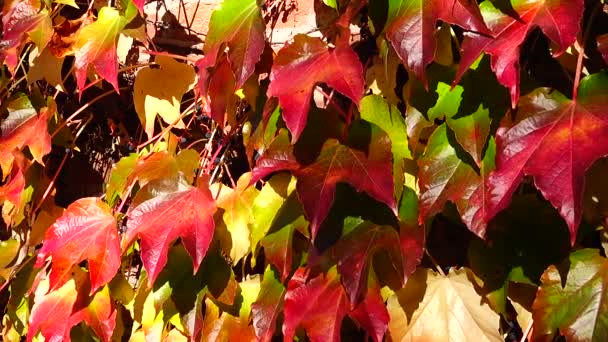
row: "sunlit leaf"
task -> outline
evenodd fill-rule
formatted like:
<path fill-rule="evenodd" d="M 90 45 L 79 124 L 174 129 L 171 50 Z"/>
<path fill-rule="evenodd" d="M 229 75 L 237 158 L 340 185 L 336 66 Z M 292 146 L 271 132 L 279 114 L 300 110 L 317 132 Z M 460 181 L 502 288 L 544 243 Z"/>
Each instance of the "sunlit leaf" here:
<path fill-rule="evenodd" d="M 111 7 L 103 7 L 99 11 L 97 20 L 93 23 L 83 27 L 78 31 L 74 45 L 75 55 L 74 65 L 78 88 L 81 92 L 85 85 L 89 66 L 93 66 L 98 75 L 110 83 L 118 93 L 118 82 L 117 78 L 118 68 L 118 58 L 116 50 L 116 46 L 120 33 L 127 23 L 127 20 L 115 9 Z"/>
<path fill-rule="evenodd" d="M 608 303 L 605 295 L 608 284 L 608 261 L 603 257 L 599 255 L 597 250 L 586 249 L 573 252 L 570 256 L 567 265 L 567 273 L 562 273 L 553 265 L 549 266 L 541 278 L 541 285 L 538 291 L 532 308 L 534 324 L 533 329 L 535 338 L 548 340 L 555 336 L 557 330 L 566 337 L 568 341 L 601 341 L 608 338 L 608 330 L 606 324 Z"/>
<path fill-rule="evenodd" d="M 87 260 L 90 272 L 91 286 L 91 293 L 95 292 L 98 288 L 109 282 L 114 276 L 119 268 L 121 255 L 116 221 L 108 206 L 99 199 L 91 197 L 80 199 L 70 205 L 59 219 L 46 232 L 42 248 L 38 254 L 37 267 L 41 267 L 50 255 L 52 262 L 52 267 L 50 277 L 50 284 L 51 290 L 61 285 L 69 279 L 72 266 L 78 264 L 82 261 Z"/>
<path fill-rule="evenodd" d="M 159 64 L 158 68 L 147 67 L 139 70 L 135 78 L 133 99 L 136 111 L 145 130 L 150 139 L 154 134 L 154 124 L 157 115 L 161 117 L 165 123 L 179 129 L 184 129 L 185 125 L 180 117 L 181 113 L 180 108 L 183 95 L 194 87 L 196 75 L 193 68 L 189 65 L 184 63 L 180 63 L 169 57 L 160 55 L 155 58 L 155 63 Z"/>
<path fill-rule="evenodd" d="M 464 29 L 488 34 L 490 33 L 485 24 L 475 1 L 463 0 L 388 0 L 388 18 L 385 32 L 388 39 L 408 70 L 412 71 L 418 79 L 425 80 L 425 67 L 432 62 L 435 56 L 436 48 L 435 28 L 438 20 L 448 23 L 458 25 Z"/>
<path fill-rule="evenodd" d="M 141 238 L 141 255 L 143 264 L 149 275 L 147 286 L 151 286 L 166 263 L 168 250 L 172 243 L 179 237 L 192 259 L 194 271 L 197 271 L 208 249 L 213 236 L 215 225 L 213 219 L 213 215 L 216 209 L 215 204 L 209 190 L 204 188 L 186 187 L 186 190 L 178 191 L 159 195 L 140 204 L 128 213 L 127 231 L 123 245 L 123 249 L 133 243 L 136 238 Z"/>
<path fill-rule="evenodd" d="M 447 276 L 440 275 L 430 270 L 421 271 L 427 273 L 422 276 L 411 278 L 413 282 L 421 282 L 421 284 L 409 284 L 402 290 L 389 299 L 388 309 L 391 317 L 391 323 L 389 330 L 393 341 L 415 341 L 419 340 L 432 341 L 504 341 L 499 332 L 499 323 L 500 317 L 486 304 L 482 304 L 482 297 L 477 294 L 473 285 L 468 278 L 466 269 L 452 270 Z M 416 286 L 422 287 L 423 298 L 417 298 Z"/>
<path fill-rule="evenodd" d="M 283 110 L 283 118 L 292 135 L 292 142 L 297 141 L 306 125 L 310 103 L 315 85 L 323 82 L 358 104 L 363 94 L 364 81 L 361 63 L 350 46 L 339 45 L 331 49 L 321 40 L 304 35 L 296 35 L 292 44 L 288 44 L 279 51 L 272 68 L 270 85 L 268 89 L 268 96 L 277 97 Z"/>
<path fill-rule="evenodd" d="M 267 342 L 272 340 L 274 333 L 278 316 L 283 310 L 283 301 L 286 290 L 275 272 L 269 265 L 265 270 L 262 281 L 260 292 L 256 300 L 252 305 L 252 314 L 253 326 L 256 333 L 256 337 L 261 341 Z"/>
<path fill-rule="evenodd" d="M 497 146 L 496 169 L 489 177 L 487 195 L 489 203 L 489 208 L 484 219 L 485 223 L 508 205 L 513 194 L 525 175 L 534 177 L 534 184 L 559 212 L 568 224 L 571 236 L 571 243 L 575 242 L 580 221 L 585 171 L 598 159 L 608 155 L 608 144 L 604 143 L 608 133 L 608 97 L 604 96 L 608 81 L 608 72 L 589 76 L 582 80 L 578 90 L 578 98 L 573 101 L 567 98 L 560 93 L 546 88 L 540 88 L 520 100 L 517 122 L 511 127 L 503 127 L 497 135 L 496 142 Z"/>
<path fill-rule="evenodd" d="M 29 328 L 27 334 L 27 341 L 30 342 L 39 331 L 46 341 L 54 341 L 71 340 L 69 335 L 71 326 L 70 317 L 72 313 L 72 308 L 77 298 L 77 294 L 75 280 L 71 279 L 59 288 L 46 294 L 47 286 L 39 285 L 34 302 L 29 320 Z"/>
<path fill-rule="evenodd" d="M 584 1 L 580 0 L 564 1 L 555 1 L 541 0 L 525 1 L 519 0 L 511 2 L 510 13 L 505 14 L 495 7 L 495 3 L 487 0 L 480 5 L 481 12 L 485 21 L 490 29 L 493 37 L 480 35 L 475 33 L 465 33 L 465 38 L 462 45 L 462 56 L 455 82 L 456 84 L 464 73 L 479 56 L 483 52 L 492 56 L 492 69 L 496 74 L 498 81 L 510 90 L 512 106 L 517 105 L 520 89 L 520 73 L 519 60 L 521 47 L 529 33 L 538 26 L 547 37 L 557 44 L 557 49 L 553 55 L 558 55 L 564 52 L 575 41 L 580 29 L 584 6 Z"/>
<path fill-rule="evenodd" d="M 38 114 L 27 97 L 21 96 L 9 103 L 7 107 L 9 113 L 8 117 L 1 122 L 0 127 L 0 166 L 5 177 L 10 173 L 12 163 L 14 159 L 13 152 L 16 149 L 20 150 L 28 146 L 31 154 L 37 162 L 44 165 L 42 158 L 51 151 L 51 139 L 48 133 L 47 128 L 49 118 L 55 114 L 56 108 L 54 101 L 50 101 L 48 107 L 43 108 Z"/>

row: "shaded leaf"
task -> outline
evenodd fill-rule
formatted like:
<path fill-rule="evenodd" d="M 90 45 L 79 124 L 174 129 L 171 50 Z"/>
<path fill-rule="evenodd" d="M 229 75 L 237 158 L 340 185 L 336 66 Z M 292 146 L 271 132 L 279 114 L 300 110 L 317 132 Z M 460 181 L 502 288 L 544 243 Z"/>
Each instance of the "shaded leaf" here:
<path fill-rule="evenodd" d="M 285 340 L 293 340 L 297 326 L 303 326 L 311 342 L 330 341 L 340 341 L 340 329 L 342 320 L 349 311 L 348 300 L 335 269 L 331 269 L 327 274 L 321 274 L 307 282 L 308 272 L 304 269 L 299 269 L 289 281 L 287 291 L 285 295 L 283 332 Z"/>
<path fill-rule="evenodd" d="M 52 262 L 52 267 L 50 277 L 50 288 L 54 289 L 66 282 L 70 278 L 72 266 L 78 264 L 82 261 L 87 260 L 89 268 L 91 283 L 91 294 L 111 280 L 119 268 L 121 255 L 116 221 L 108 206 L 98 198 L 91 197 L 77 200 L 68 207 L 57 221 L 46 232 L 42 248 L 38 254 L 36 265 L 41 267 L 50 255 Z"/>
<path fill-rule="evenodd" d="M 387 25 L 385 31 L 388 39 L 408 70 L 412 71 L 417 78 L 425 82 L 425 67 L 433 61 L 436 51 L 435 28 L 438 20 L 459 26 L 466 30 L 470 30 L 487 34 L 490 33 L 485 24 L 475 1 L 463 0 L 389 0 Z"/>
<path fill-rule="evenodd" d="M 463 74 L 479 56 L 483 52 L 492 56 L 491 66 L 497 77 L 498 81 L 510 90 L 512 106 L 516 105 L 519 97 L 520 75 L 519 65 L 520 49 L 527 36 L 534 28 L 539 27 L 558 47 L 553 55 L 560 55 L 575 41 L 580 29 L 580 23 L 583 13 L 584 5 L 582 0 L 560 1 L 535 0 L 531 1 L 513 1 L 510 15 L 504 14 L 494 6 L 493 2 L 485 0 L 480 6 L 481 12 L 485 21 L 490 29 L 494 38 L 473 33 L 465 33 L 465 38 L 462 45 L 462 57 L 454 84 L 458 82 Z"/>
<path fill-rule="evenodd" d="M 365 289 L 368 283 L 369 266 L 374 256 L 378 252 L 386 252 L 389 256 L 397 271 L 403 271 L 403 261 L 402 252 L 400 248 L 400 241 L 399 234 L 394 228 L 387 226 L 382 226 L 366 221 L 364 221 L 355 228 L 349 233 L 341 238 L 332 249 L 333 257 L 337 260 L 338 268 L 342 281 L 349 297 L 351 306 L 353 306 L 360 301 L 360 297 L 366 293 Z M 404 279 L 404 275 L 399 273 L 398 278 Z"/>
<path fill-rule="evenodd" d="M 123 245 L 123 249 L 130 245 L 137 238 L 141 238 L 141 255 L 144 267 L 148 273 L 148 286 L 151 286 L 166 263 L 168 250 L 172 243 L 179 237 L 192 259 L 194 269 L 196 273 L 213 237 L 214 227 L 213 215 L 216 209 L 213 199 L 208 189 L 190 187 L 186 187 L 187 190 L 177 191 L 159 195 L 140 204 L 128 213 L 127 230 Z"/>
<path fill-rule="evenodd" d="M 299 166 L 288 146 L 281 146 L 278 151 L 270 150 L 268 154 L 259 159 L 255 168 L 252 173 L 252 183 L 273 172 L 284 170 L 291 170 L 298 180 L 296 187 L 298 194 L 310 223 L 310 227 L 313 239 L 316 237 L 320 225 L 328 214 L 334 199 L 336 183 L 341 182 L 347 182 L 359 191 L 364 191 L 374 198 L 386 204 L 396 213 L 396 206 L 393 194 L 393 178 L 391 172 L 390 140 L 385 135 L 370 152 L 368 156 L 361 152 L 340 144 L 337 140 L 331 139 L 325 143 L 319 156 L 315 162 L 306 166 Z"/>
<path fill-rule="evenodd" d="M 277 97 L 283 110 L 283 118 L 292 135 L 292 142 L 297 142 L 306 124 L 312 96 L 315 84 L 323 82 L 358 104 L 363 94 L 364 83 L 362 66 L 357 56 L 349 45 L 340 44 L 331 50 L 321 39 L 299 34 L 295 36 L 293 41 L 281 49 L 275 59 L 270 77 L 271 81 L 267 95 Z"/>
<path fill-rule="evenodd" d="M 424 223 L 426 219 L 442 211 L 447 201 L 453 202 L 458 209 L 463 221 L 471 231 L 483 238 L 485 234 L 485 226 L 481 220 L 477 219 L 477 215 L 482 215 L 485 211 L 486 205 L 485 196 L 486 192 L 485 177 L 494 167 L 494 146 L 493 141 L 490 142 L 481 166 L 481 176 L 477 173 L 475 169 L 465 162 L 450 142 L 448 131 L 446 124 L 442 124 L 435 131 L 430 138 L 424 154 L 418 161 L 420 171 L 419 175 L 420 197 L 419 222 Z M 467 140 L 472 138 L 471 132 L 462 131 Z M 466 117 L 459 120 L 468 120 Z M 465 127 L 471 129 L 474 127 Z"/>
<path fill-rule="evenodd" d="M 580 83 L 577 100 L 570 100 L 558 92 L 544 88 L 538 89 L 521 99 L 517 122 L 511 127 L 504 127 L 498 132 L 496 140 L 497 146 L 496 169 L 489 177 L 487 194 L 489 205 L 484 220 L 479 220 L 485 224 L 501 210 L 508 206 L 512 196 L 525 175 L 534 176 L 534 184 L 559 212 L 568 224 L 571 237 L 571 244 L 575 242 L 579 224 L 581 220 L 583 188 L 585 171 L 598 159 L 608 155 L 608 144 L 603 142 L 608 135 L 608 99 L 605 95 L 605 90 L 608 85 L 608 73 L 603 72 L 586 77 Z"/>
<path fill-rule="evenodd" d="M 382 341 L 387 330 L 389 321 L 390 319 L 388 311 L 380 292 L 380 288 L 379 284 L 375 278 L 370 276 L 367 287 L 366 293 L 363 299 L 348 315 L 359 325 L 362 326 L 373 339 L 376 342 Z"/>
<path fill-rule="evenodd" d="M 597 40 L 597 46 L 606 64 L 608 64 L 608 33 L 600 35 L 596 38 Z"/>
<path fill-rule="evenodd" d="M 608 303 L 605 295 L 608 284 L 608 261 L 599 255 L 597 250 L 589 249 L 574 251 L 569 257 L 569 261 L 565 266 L 569 267 L 567 273 L 561 273 L 556 266 L 550 265 L 541 278 L 541 284 L 533 304 L 532 313 L 534 322 L 533 327 L 533 335 L 535 339 L 549 340 L 555 335 L 557 330 L 566 337 L 567 341 L 602 341 L 608 339 L 608 332 L 606 321 Z"/>
<path fill-rule="evenodd" d="M 266 342 L 271 341 L 275 330 L 278 317 L 283 311 L 283 301 L 286 289 L 281 282 L 276 273 L 271 266 L 267 266 L 264 273 L 259 294 L 256 300 L 252 305 L 252 314 L 253 326 L 258 340 Z"/>

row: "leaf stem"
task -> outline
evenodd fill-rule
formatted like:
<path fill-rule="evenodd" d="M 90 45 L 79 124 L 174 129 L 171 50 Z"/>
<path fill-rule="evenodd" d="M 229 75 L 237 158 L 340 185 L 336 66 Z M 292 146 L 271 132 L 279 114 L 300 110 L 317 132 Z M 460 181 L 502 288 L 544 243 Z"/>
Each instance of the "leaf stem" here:
<path fill-rule="evenodd" d="M 69 152 L 64 154 L 64 156 L 51 181 L 47 187 L 43 195 L 38 203 L 32 212 L 32 218 L 34 217 L 35 213 L 39 210 L 42 205 L 42 204 L 48 196 L 55 183 L 58 176 L 66 162 L 68 157 L 70 154 Z M 30 223 L 33 224 L 33 222 Z"/>
<path fill-rule="evenodd" d="M 585 44 L 589 36 L 591 29 L 593 20 L 599 11 L 600 7 L 602 6 L 601 2 L 598 2 L 593 9 L 585 28 L 582 38 L 581 44 L 575 43 L 580 46 L 579 54 L 577 59 L 577 63 L 574 82 L 573 84 L 572 101 L 576 102 L 578 94 L 578 89 L 580 82 L 582 70 L 582 66 L 585 53 Z"/>

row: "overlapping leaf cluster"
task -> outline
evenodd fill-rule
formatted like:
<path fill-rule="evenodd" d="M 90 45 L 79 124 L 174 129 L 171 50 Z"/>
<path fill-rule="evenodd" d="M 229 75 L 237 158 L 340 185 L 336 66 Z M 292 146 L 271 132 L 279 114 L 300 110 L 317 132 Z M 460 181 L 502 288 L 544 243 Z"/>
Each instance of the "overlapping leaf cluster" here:
<path fill-rule="evenodd" d="M 144 1 L 118 0 L 113 7 L 90 2 L 28 0 L 5 2 L 2 12 L 0 95 L 0 200 L 4 225 L 0 233 L 0 300 L 3 340 L 51 340 L 242 341 L 274 339 L 324 341 L 355 340 L 496 341 L 551 340 L 560 334 L 573 341 L 607 341 L 608 262 L 604 248 L 608 211 L 604 159 L 608 154 L 608 9 L 599 1 L 341 0 L 313 2 L 319 34 L 297 34 L 279 47 L 271 43 L 267 11 L 278 1 L 223 0 L 212 13 L 199 58 L 162 51 L 146 38 Z M 119 93 L 128 96 L 135 135 L 117 143 L 129 148 L 110 163 L 102 192 L 59 205 L 61 169 L 86 147 L 81 136 L 93 119 L 84 117 L 94 102 Z M 120 45 L 129 39 L 131 48 L 151 57 L 146 64 L 119 56 Z M 249 169 L 236 171 L 227 160 L 237 158 Z M 109 119 L 111 132 L 129 130 Z M 108 90 L 91 99 L 86 93 Z"/>

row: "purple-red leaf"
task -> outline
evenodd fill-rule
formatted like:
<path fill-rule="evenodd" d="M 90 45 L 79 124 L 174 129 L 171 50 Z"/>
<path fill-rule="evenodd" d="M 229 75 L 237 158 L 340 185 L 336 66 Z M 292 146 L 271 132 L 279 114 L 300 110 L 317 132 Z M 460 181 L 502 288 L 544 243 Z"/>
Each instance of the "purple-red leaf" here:
<path fill-rule="evenodd" d="M 525 175 L 534 176 L 534 182 L 545 198 L 551 202 L 568 224 L 571 236 L 571 242 L 574 243 L 581 218 L 585 171 L 598 159 L 608 155 L 608 98 L 605 93 L 608 86 L 608 73 L 604 72 L 589 76 L 582 80 L 578 89 L 578 98 L 573 101 L 556 91 L 542 88 L 536 90 L 521 99 L 518 114 L 521 118 L 511 127 L 501 128 L 496 139 L 497 147 L 496 170 L 489 177 L 487 194 L 490 205 L 484 224 L 510 203 L 512 195 Z"/>
<path fill-rule="evenodd" d="M 484 1 L 480 6 L 482 14 L 493 34 L 494 38 L 484 36 L 474 33 L 465 33 L 465 38 L 462 45 L 462 57 L 454 84 L 458 83 L 461 77 L 482 52 L 492 55 L 491 66 L 499 82 L 510 90 L 512 105 L 516 106 L 519 96 L 519 66 L 520 48 L 529 32 L 538 27 L 554 42 L 558 45 L 558 50 L 553 53 L 557 55 L 562 53 L 575 41 L 580 29 L 580 22 L 583 14 L 584 0 L 558 1 L 538 0 L 528 1 L 518 0 L 511 3 L 517 17 L 512 17 L 501 12 L 489 1 Z"/>
<path fill-rule="evenodd" d="M 334 48 L 329 48 L 320 38 L 314 38 L 304 35 L 296 35 L 293 42 L 282 48 L 275 59 L 270 76 L 271 82 L 268 91 L 268 97 L 277 97 L 283 110 L 283 118 L 292 135 L 292 142 L 297 141 L 306 124 L 312 95 L 315 85 L 319 83 L 325 83 L 358 104 L 362 97 L 364 88 L 363 69 L 360 61 L 350 46 L 344 44 L 340 44 Z"/>
<path fill-rule="evenodd" d="M 283 333 L 285 341 L 292 341 L 298 326 L 302 326 L 312 342 L 331 341 L 340 341 L 340 329 L 342 320 L 349 311 L 348 300 L 335 269 L 330 270 L 326 275 L 322 274 L 307 282 L 307 273 L 305 269 L 298 269 L 288 284 L 287 292 L 285 296 Z"/>
<path fill-rule="evenodd" d="M 597 37 L 597 43 L 598 49 L 600 52 L 606 64 L 608 64 L 608 33 L 607 33 Z"/>
<path fill-rule="evenodd" d="M 376 280 L 368 282 L 370 283 L 363 301 L 361 301 L 349 315 L 355 322 L 365 329 L 375 342 L 379 342 L 382 341 L 388 327 L 388 324 L 390 319 L 388 311 L 380 292 L 380 287 Z"/>
<path fill-rule="evenodd" d="M 50 288 L 54 289 L 66 282 L 71 277 L 71 267 L 87 259 L 91 282 L 91 294 L 111 280 L 119 268 L 121 254 L 116 221 L 108 206 L 98 198 L 82 198 L 73 203 L 65 210 L 63 214 L 49 229 L 45 235 L 43 246 L 38 255 L 37 266 L 42 266 L 48 257 L 51 256 L 52 266 L 50 277 Z"/>
<path fill-rule="evenodd" d="M 152 285 L 167 261 L 168 249 L 177 238 L 181 238 L 183 244 L 193 260 L 194 273 L 197 271 L 208 249 L 213 236 L 215 226 L 213 218 L 216 208 L 215 203 L 208 189 L 189 187 L 185 190 L 166 193 L 145 201 L 129 212 L 128 216 L 126 237 L 124 241 L 123 247 L 130 245 L 138 236 L 141 240 L 141 255 L 143 264 L 148 274 L 148 286 Z"/>
<path fill-rule="evenodd" d="M 418 78 L 426 83 L 425 72 L 425 67 L 434 60 L 437 42 L 435 37 L 436 25 L 438 20 L 457 25 L 465 29 L 490 35 L 489 31 L 485 24 L 475 1 L 465 0 L 390 0 L 386 34 L 388 39 L 408 70 L 412 71 Z"/>
<path fill-rule="evenodd" d="M 330 139 L 325 143 L 319 156 L 315 162 L 306 166 L 300 166 L 284 141 L 282 145 L 283 149 L 270 149 L 269 154 L 262 157 L 253 171 L 252 183 L 257 181 L 274 171 L 289 170 L 298 178 L 296 189 L 310 223 L 310 227 L 313 240 L 316 236 L 320 225 L 326 217 L 334 201 L 335 190 L 337 182 L 346 182 L 359 191 L 364 191 L 377 200 L 384 203 L 396 213 L 396 205 L 393 193 L 392 162 L 391 157 L 390 141 L 387 136 L 383 136 L 371 149 L 368 156 L 361 152 L 340 144 L 337 140 Z"/>

